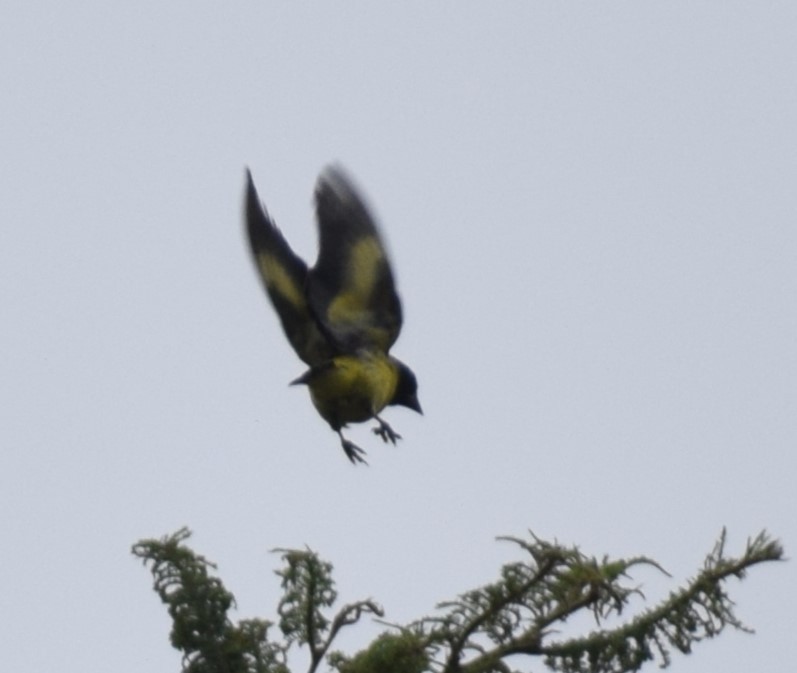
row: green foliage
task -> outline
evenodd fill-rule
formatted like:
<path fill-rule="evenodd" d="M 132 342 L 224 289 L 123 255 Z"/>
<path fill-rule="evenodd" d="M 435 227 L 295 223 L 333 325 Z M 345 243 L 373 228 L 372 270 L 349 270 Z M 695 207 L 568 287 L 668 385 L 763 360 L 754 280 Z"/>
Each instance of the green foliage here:
<path fill-rule="evenodd" d="M 743 577 L 745 569 L 760 562 L 782 559 L 781 545 L 763 532 L 749 542 L 743 556 L 737 559 L 724 557 L 725 535 L 723 530 L 719 541 L 707 558 L 703 570 L 684 589 L 672 594 L 665 602 L 617 628 L 595 632 L 586 637 L 560 641 L 552 640 L 550 635 L 571 616 L 580 611 L 589 610 L 599 625 L 608 617 L 621 615 L 633 595 L 643 596 L 636 586 L 626 586 L 625 580 L 632 566 L 647 565 L 664 572 L 654 561 L 644 557 L 613 560 L 586 557 L 577 547 L 568 548 L 532 537 L 531 542 L 507 537 L 529 555 L 526 561 L 505 565 L 497 582 L 467 593 L 455 601 L 440 606 L 448 611 L 444 616 L 421 620 L 416 626 L 428 633 L 430 641 L 443 658 L 437 669 L 446 673 L 482 673 L 509 670 L 503 661 L 510 655 L 540 656 L 550 670 L 566 673 L 613 673 L 637 671 L 644 663 L 658 658 L 663 666 L 669 665 L 671 649 L 689 653 L 693 643 L 718 634 L 728 625 L 745 630 L 733 613 L 733 604 L 724 589 L 724 581 L 732 576 Z M 487 639 L 489 648 L 480 644 Z"/>
<path fill-rule="evenodd" d="M 400 633 L 387 632 L 382 634 L 367 648 L 349 659 L 338 653 L 330 654 L 330 664 L 341 673 L 422 673 L 429 670 L 430 661 L 426 648 L 426 639 L 420 635 L 409 630 L 405 630 Z"/>
<path fill-rule="evenodd" d="M 525 559 L 503 566 L 498 580 L 438 606 L 438 613 L 379 636 L 369 647 L 351 657 L 328 650 L 342 628 L 356 623 L 366 614 L 382 617 L 382 608 L 371 600 L 358 601 L 331 612 L 337 600 L 331 565 L 309 550 L 280 550 L 283 567 L 277 571 L 284 592 L 278 607 L 281 641 L 268 640 L 270 621 L 248 619 L 233 625 L 227 614 L 235 599 L 208 570 L 216 567 L 183 545 L 190 534 L 185 528 L 160 540 L 144 540 L 133 547 L 133 553 L 151 567 L 155 587 L 173 619 L 172 644 L 184 653 L 184 673 L 288 673 L 287 654 L 291 646 L 308 648 L 312 673 L 325 661 L 340 673 L 511 673 L 507 658 L 519 655 L 538 658 L 549 670 L 565 673 L 624 673 L 639 670 L 647 661 L 669 666 L 673 650 L 689 654 L 694 643 L 718 635 L 728 626 L 749 631 L 736 617 L 724 583 L 731 577 L 743 578 L 748 568 L 762 562 L 783 559 L 782 547 L 764 532 L 749 541 L 742 557 L 726 558 L 724 531 L 696 577 L 666 600 L 617 627 L 600 629 L 583 637 L 558 640 L 552 634 L 573 614 L 588 612 L 600 627 L 608 617 L 621 615 L 633 596 L 643 596 L 637 587 L 628 584 L 629 572 L 635 566 L 648 566 L 664 572 L 653 560 L 643 557 L 616 559 L 588 557 L 575 547 L 546 542 L 532 535 L 528 540 L 505 537 L 522 551 Z"/>
<path fill-rule="evenodd" d="M 724 580 L 732 576 L 742 579 L 748 567 L 760 562 L 782 559 L 783 551 L 779 543 L 771 539 L 763 532 L 748 542 L 744 555 L 737 559 L 725 558 L 725 530 L 705 561 L 703 570 L 684 588 L 674 593 L 662 604 L 641 614 L 622 627 L 610 631 L 598 632 L 587 637 L 549 646 L 544 653 L 549 667 L 564 673 L 636 671 L 647 661 L 654 660 L 658 656 L 664 667 L 671 663 L 670 653 L 673 649 L 686 654 L 691 653 L 692 644 L 718 635 L 728 626 L 750 632 L 735 615 L 733 602 L 726 593 Z M 619 614 L 622 605 L 618 605 L 615 610 Z"/>
<path fill-rule="evenodd" d="M 234 598 L 218 578 L 209 575 L 208 570 L 216 566 L 182 544 L 191 534 L 184 528 L 159 540 L 144 540 L 133 546 L 132 553 L 149 565 L 154 579 L 154 588 L 168 608 L 173 624 L 170 640 L 173 646 L 183 652 L 183 673 L 289 673 L 285 660 L 285 646 L 269 642 L 267 635 L 271 623 L 263 620 L 243 620 L 235 626 L 228 617 L 228 610 L 235 605 Z"/>
<path fill-rule="evenodd" d="M 310 673 L 315 671 L 341 628 L 354 624 L 366 613 L 384 616 L 381 607 L 370 600 L 366 600 L 343 606 L 330 622 L 321 609 L 331 608 L 337 598 L 331 574 L 332 565 L 321 560 L 313 551 L 280 550 L 285 567 L 276 573 L 282 578 L 283 597 L 279 604 L 280 627 L 288 645 L 295 643 L 308 646 L 311 657 Z"/>

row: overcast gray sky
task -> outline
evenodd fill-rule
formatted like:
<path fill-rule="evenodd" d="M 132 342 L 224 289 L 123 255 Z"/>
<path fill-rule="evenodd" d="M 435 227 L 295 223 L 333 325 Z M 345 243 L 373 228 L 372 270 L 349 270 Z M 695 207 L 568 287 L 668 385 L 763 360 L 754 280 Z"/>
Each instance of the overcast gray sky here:
<path fill-rule="evenodd" d="M 0 619 L 3 667 L 10 671 L 177 671 L 181 662 L 168 643 L 169 621 L 146 572 L 128 553 L 132 543 L 189 525 L 196 549 L 216 561 L 244 616 L 273 616 L 279 593 L 272 547 L 310 545 L 334 563 L 343 601 L 373 596 L 397 623 L 430 613 L 434 604 L 494 578 L 500 565 L 520 556 L 493 536 L 533 531 L 600 555 L 651 555 L 675 576 L 670 583 L 645 570 L 634 576 L 656 600 L 696 571 L 724 525 L 733 553 L 764 526 L 782 539 L 793 556 L 796 542 L 797 355 L 797 6 L 792 2 L 356 3 L 62 2 L 6 0 L 0 28 L 1 373 L 0 566 L 5 582 Z M 389 242 L 405 310 L 405 327 L 393 351 L 417 372 L 425 417 L 393 408 L 384 417 L 405 437 L 398 447 L 384 446 L 364 425 L 350 434 L 368 453 L 370 468 L 353 468 L 303 390 L 286 386 L 305 367 L 290 349 L 250 265 L 240 217 L 245 164 L 251 167 L 262 197 L 292 245 L 311 261 L 316 253 L 311 193 L 320 168 L 341 161 L 367 193 Z M 797 657 L 794 634 L 797 579 L 793 563 L 757 568 L 729 590 L 756 636 L 732 632 L 674 661 L 673 671 L 784 671 Z M 372 624 L 350 632 L 340 646 L 359 648 L 382 628 Z"/>

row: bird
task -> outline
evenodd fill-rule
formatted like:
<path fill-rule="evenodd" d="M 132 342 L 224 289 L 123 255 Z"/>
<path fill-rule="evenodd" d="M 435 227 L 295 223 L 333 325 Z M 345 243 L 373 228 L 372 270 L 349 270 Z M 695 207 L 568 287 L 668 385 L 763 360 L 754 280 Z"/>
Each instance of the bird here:
<path fill-rule="evenodd" d="M 372 432 L 395 445 L 400 436 L 380 415 L 387 406 L 398 404 L 423 414 L 418 398 L 418 382 L 413 371 L 389 352 L 399 335 L 402 325 L 402 309 L 389 259 L 378 228 L 363 199 L 346 171 L 340 165 L 329 165 L 318 176 L 314 194 L 319 243 L 317 260 L 312 268 L 292 250 L 259 197 L 250 170 L 246 169 L 245 217 L 248 239 L 255 265 L 289 343 L 309 369 L 290 384 L 308 386 L 312 403 L 320 415 L 338 435 L 344 452 L 352 464 L 365 463 L 365 451 L 344 436 L 343 430 L 348 424 L 375 420 L 378 424 Z"/>

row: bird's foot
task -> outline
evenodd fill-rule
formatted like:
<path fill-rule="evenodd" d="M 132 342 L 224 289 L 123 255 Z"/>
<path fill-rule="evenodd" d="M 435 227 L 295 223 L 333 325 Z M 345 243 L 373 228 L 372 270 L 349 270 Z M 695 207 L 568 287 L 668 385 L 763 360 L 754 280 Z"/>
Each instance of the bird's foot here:
<path fill-rule="evenodd" d="M 342 447 L 348 458 L 354 465 L 361 463 L 367 465 L 367 461 L 363 458 L 366 452 L 349 440 L 345 439 L 341 433 L 340 435 Z"/>
<path fill-rule="evenodd" d="M 379 427 L 373 428 L 373 432 L 381 437 L 385 443 L 390 442 L 395 445 L 398 439 L 401 439 L 401 435 L 395 432 L 387 423 L 377 416 L 375 418 L 379 424 Z"/>

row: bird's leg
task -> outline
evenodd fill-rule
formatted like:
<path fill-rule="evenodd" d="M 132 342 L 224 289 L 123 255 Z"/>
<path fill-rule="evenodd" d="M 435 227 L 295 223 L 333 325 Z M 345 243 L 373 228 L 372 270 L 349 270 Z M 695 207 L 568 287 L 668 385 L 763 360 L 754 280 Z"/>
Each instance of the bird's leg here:
<path fill-rule="evenodd" d="M 379 427 L 373 428 L 373 432 L 378 435 L 387 443 L 388 441 L 395 445 L 397 440 L 401 439 L 401 435 L 397 433 L 384 421 L 377 415 L 374 415 L 375 420 L 379 422 Z"/>
<path fill-rule="evenodd" d="M 363 457 L 366 452 L 352 442 L 344 437 L 341 430 L 337 430 L 338 433 L 341 440 L 342 447 L 346 455 L 353 464 L 361 463 L 367 465 L 367 461 Z"/>

